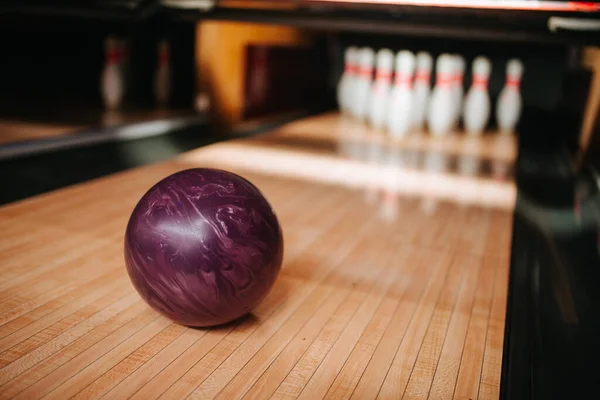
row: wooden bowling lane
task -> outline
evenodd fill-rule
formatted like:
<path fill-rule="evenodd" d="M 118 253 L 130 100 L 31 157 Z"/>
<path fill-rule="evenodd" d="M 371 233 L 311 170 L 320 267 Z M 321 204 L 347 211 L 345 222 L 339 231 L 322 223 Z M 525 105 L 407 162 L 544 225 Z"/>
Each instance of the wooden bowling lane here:
<path fill-rule="evenodd" d="M 228 158 L 233 150 L 277 147 L 289 132 L 328 135 L 338 116 L 328 115 L 298 121 L 257 139 L 222 143 L 195 150 L 168 162 L 145 166 L 1 207 L 0 274 L 0 398 L 161 399 L 180 398 L 263 399 L 267 398 L 340 399 L 498 399 L 512 225 L 511 196 L 502 204 L 479 202 L 483 196 L 474 196 L 467 202 L 416 189 L 408 194 L 392 186 L 368 186 L 335 179 L 319 179 L 308 174 L 289 175 L 290 166 L 280 166 L 268 157 L 249 165 Z M 178 170 L 199 166 L 226 168 L 242 174 L 257 185 L 271 201 L 282 223 L 286 245 L 284 268 L 274 288 L 265 301 L 247 318 L 216 329 L 189 329 L 172 323 L 146 307 L 128 281 L 122 254 L 124 228 L 132 208 L 143 193 L 159 179 Z M 349 160 L 335 149 L 316 143 L 312 153 L 308 141 L 294 149 L 299 154 L 331 157 L 332 168 L 346 169 Z M 512 186 L 511 176 L 499 181 L 482 167 L 478 174 L 462 178 Z M 353 160 L 357 174 L 369 161 Z M 486 189 L 475 184 L 475 191 Z"/>

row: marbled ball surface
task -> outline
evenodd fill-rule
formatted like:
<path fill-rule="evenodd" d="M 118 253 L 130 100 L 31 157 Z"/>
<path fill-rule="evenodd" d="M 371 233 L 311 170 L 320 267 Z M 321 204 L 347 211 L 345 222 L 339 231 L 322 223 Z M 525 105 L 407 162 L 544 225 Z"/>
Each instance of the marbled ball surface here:
<path fill-rule="evenodd" d="M 284 248 L 282 232 L 276 216 L 267 200 L 253 184 L 238 175 L 221 170 L 197 168 L 178 172 L 157 183 L 142 197 L 130 217 L 125 236 L 125 257 L 128 273 L 137 291 L 152 308 L 178 323 L 189 326 L 205 327 L 226 323 L 246 315 L 264 299 L 272 287 L 281 269 Z"/>

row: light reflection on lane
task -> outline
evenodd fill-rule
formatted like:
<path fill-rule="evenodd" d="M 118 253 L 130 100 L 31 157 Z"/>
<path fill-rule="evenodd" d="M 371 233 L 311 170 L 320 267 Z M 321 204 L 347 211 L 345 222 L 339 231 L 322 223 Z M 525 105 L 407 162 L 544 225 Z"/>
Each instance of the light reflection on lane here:
<path fill-rule="evenodd" d="M 401 141 L 393 141 L 361 124 L 342 118 L 317 117 L 313 125 L 305 120 L 301 130 L 290 124 L 260 142 L 253 139 L 221 143 L 184 154 L 179 160 L 196 164 L 207 164 L 248 171 L 344 186 L 362 190 L 366 203 L 379 204 L 382 218 L 392 220 L 396 219 L 402 196 L 419 199 L 423 211 L 429 214 L 434 213 L 439 202 L 451 202 L 463 206 L 477 206 L 510 210 L 514 209 L 516 198 L 516 188 L 510 175 L 516 151 L 514 138 L 509 136 L 491 135 L 476 138 L 459 136 L 437 140 L 421 135 L 410 136 Z M 299 146 L 283 146 L 277 141 L 287 136 L 305 140 Z M 333 144 L 325 152 L 322 148 L 322 142 Z M 311 147 L 317 140 L 321 140 L 321 148 Z"/>

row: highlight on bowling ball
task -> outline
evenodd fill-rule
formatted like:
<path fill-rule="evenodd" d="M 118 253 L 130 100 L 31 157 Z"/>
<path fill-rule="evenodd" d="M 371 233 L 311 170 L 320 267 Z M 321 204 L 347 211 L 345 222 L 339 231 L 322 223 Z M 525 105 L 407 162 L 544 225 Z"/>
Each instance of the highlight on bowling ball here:
<path fill-rule="evenodd" d="M 216 326 L 233 321 L 251 312 L 269 293 L 281 269 L 284 247 L 282 231 L 275 213 L 267 200 L 255 185 L 236 174 L 218 169 L 198 168 L 178 172 L 160 181 L 145 193 L 132 212 L 125 233 L 125 258 L 127 271 L 134 286 L 142 298 L 155 310 L 179 324 L 196 327 Z"/>

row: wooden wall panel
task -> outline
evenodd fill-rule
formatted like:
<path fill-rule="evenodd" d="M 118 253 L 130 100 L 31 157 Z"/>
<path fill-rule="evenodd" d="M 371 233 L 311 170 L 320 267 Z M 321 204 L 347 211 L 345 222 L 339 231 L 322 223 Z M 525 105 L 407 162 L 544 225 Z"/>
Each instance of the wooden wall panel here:
<path fill-rule="evenodd" d="M 210 21 L 199 23 L 197 27 L 196 58 L 197 76 L 200 93 L 208 93 L 211 103 L 211 113 L 221 128 L 230 128 L 235 122 L 240 121 L 243 103 L 244 83 L 245 46 L 251 43 L 293 45 L 305 46 L 311 43 L 311 36 L 303 31 L 287 27 L 244 23 Z"/>
<path fill-rule="evenodd" d="M 583 124 L 580 144 L 583 149 L 587 148 L 592 132 L 594 122 L 597 118 L 600 102 L 600 48 L 586 48 L 584 52 L 583 65 L 593 71 L 593 77 L 591 85 L 586 109 Z"/>

